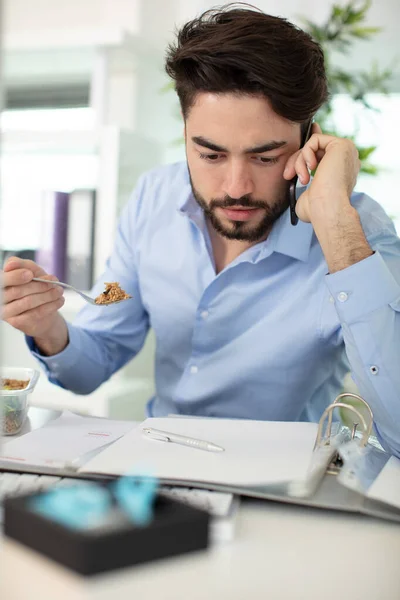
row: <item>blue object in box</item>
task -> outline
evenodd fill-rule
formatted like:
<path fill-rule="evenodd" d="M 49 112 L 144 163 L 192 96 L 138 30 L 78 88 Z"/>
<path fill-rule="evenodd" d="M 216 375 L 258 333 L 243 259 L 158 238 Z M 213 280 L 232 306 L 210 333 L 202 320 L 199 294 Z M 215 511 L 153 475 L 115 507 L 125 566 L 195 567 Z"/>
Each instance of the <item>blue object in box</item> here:
<path fill-rule="evenodd" d="M 154 481 L 148 480 L 147 497 L 147 509 L 143 511 L 137 498 L 129 504 L 129 496 L 138 492 L 134 487 L 140 482 L 125 477 L 115 481 L 82 482 L 82 488 L 73 501 L 73 488 L 59 488 L 66 494 L 57 494 L 49 504 L 47 492 L 5 499 L 4 505 L 4 534 L 83 575 L 89 575 L 207 548 L 209 539 L 209 513 L 187 505 L 179 501 L 157 494 Z M 64 516 L 67 509 L 72 516 L 69 520 Z M 58 502 L 58 509 L 52 515 L 50 508 L 54 509 Z M 92 493 L 97 491 L 97 500 Z"/>
<path fill-rule="evenodd" d="M 47 518 L 58 522 L 68 527 L 85 530 L 90 527 L 100 526 L 109 520 L 109 514 L 112 509 L 113 499 L 117 504 L 120 510 L 137 526 L 144 526 L 151 522 L 153 515 L 153 506 L 158 483 L 156 479 L 152 477 L 125 476 L 120 478 L 108 489 L 93 482 L 82 482 L 69 487 L 54 488 L 33 499 L 31 503 L 31 508 Z"/>

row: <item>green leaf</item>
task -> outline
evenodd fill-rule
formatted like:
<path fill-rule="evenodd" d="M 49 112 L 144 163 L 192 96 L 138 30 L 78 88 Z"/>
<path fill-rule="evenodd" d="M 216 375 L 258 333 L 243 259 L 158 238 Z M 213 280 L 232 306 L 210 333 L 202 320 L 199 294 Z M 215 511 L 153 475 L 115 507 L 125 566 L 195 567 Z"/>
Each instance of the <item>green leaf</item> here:
<path fill-rule="evenodd" d="M 174 90 L 174 83 L 173 81 L 169 81 L 160 88 L 160 93 L 165 93 L 171 91 L 169 90 Z"/>
<path fill-rule="evenodd" d="M 177 147 L 182 145 L 184 142 L 184 140 L 181 136 L 180 138 L 176 138 L 171 142 L 171 146 L 173 147 Z"/>
<path fill-rule="evenodd" d="M 369 163 L 362 163 L 361 165 L 360 172 L 371 175 L 377 175 L 377 174 L 379 171 L 378 167 Z"/>
<path fill-rule="evenodd" d="M 363 39 L 367 39 L 373 35 L 382 31 L 383 30 L 379 27 L 355 27 L 351 28 L 351 34 L 355 37 Z"/>
<path fill-rule="evenodd" d="M 340 18 L 343 12 L 342 8 L 340 6 L 334 5 L 332 8 L 331 18 L 337 19 L 335 18 Z"/>
<path fill-rule="evenodd" d="M 345 11 L 347 16 L 347 22 L 350 23 L 360 22 L 364 20 L 366 16 L 367 12 L 371 5 L 371 1 L 368 0 L 362 4 L 358 10 L 355 7 L 357 3 L 353 1 L 349 2 L 349 4 L 345 7 Z"/>
<path fill-rule="evenodd" d="M 376 146 L 372 146 L 368 147 L 358 147 L 359 157 L 360 161 L 362 161 L 366 159 L 376 150 Z"/>

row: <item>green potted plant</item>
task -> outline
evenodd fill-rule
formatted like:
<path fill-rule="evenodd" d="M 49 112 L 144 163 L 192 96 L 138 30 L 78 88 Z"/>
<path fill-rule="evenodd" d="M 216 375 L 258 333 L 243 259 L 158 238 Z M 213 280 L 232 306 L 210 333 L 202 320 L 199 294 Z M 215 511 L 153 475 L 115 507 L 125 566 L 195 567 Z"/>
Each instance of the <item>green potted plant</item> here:
<path fill-rule="evenodd" d="M 324 52 L 330 97 L 317 113 L 316 119 L 325 133 L 337 136 L 343 135 L 336 130 L 333 108 L 333 102 L 335 95 L 342 93 L 347 94 L 353 102 L 370 110 L 377 110 L 368 103 L 367 94 L 374 92 L 388 94 L 388 84 L 392 77 L 392 68 L 380 69 L 378 65 L 374 62 L 369 70 L 354 73 L 335 66 L 331 58 L 333 51 L 348 55 L 351 53 L 352 44 L 357 40 L 369 41 L 382 29 L 378 27 L 369 27 L 364 24 L 371 1 L 367 0 L 362 3 L 352 1 L 343 6 L 333 5 L 327 19 L 323 24 L 319 25 L 308 19 L 301 18 L 303 29 L 309 33 L 321 46 Z M 379 169 L 369 161 L 377 146 L 359 146 L 356 141 L 355 132 L 349 132 L 346 136 L 354 141 L 358 150 L 361 163 L 361 172 L 375 175 Z"/>

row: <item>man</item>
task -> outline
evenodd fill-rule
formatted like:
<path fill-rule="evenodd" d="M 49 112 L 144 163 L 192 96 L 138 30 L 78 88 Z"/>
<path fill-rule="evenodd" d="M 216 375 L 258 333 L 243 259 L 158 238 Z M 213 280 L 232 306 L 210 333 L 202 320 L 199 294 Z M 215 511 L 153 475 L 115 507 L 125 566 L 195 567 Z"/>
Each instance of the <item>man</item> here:
<path fill-rule="evenodd" d="M 171 413 L 274 420 L 317 420 L 341 390 L 343 377 L 350 367 L 359 389 L 373 410 L 378 434 L 386 447 L 400 456 L 400 241 L 389 218 L 377 203 L 364 195 L 353 191 L 360 165 L 356 148 L 350 140 L 326 136 L 314 122 L 310 138 L 301 149 L 299 143 L 312 117 L 328 96 L 322 50 L 309 36 L 286 21 L 254 10 L 229 6 L 219 11 L 209 11 L 180 30 L 176 44 L 168 49 L 166 69 L 175 82 L 183 113 L 187 162 L 156 169 L 142 176 L 121 217 L 113 253 L 93 292 L 99 294 L 105 281 L 117 281 L 134 299 L 112 307 L 85 307 L 74 324 L 67 324 L 58 312 L 63 303 L 61 288 L 32 281 L 32 277 L 47 275 L 33 262 L 10 259 L 4 267 L 4 320 L 25 333 L 30 348 L 42 363 L 51 381 L 79 393 L 89 393 L 140 351 L 150 325 L 156 333 L 156 395 L 148 404 L 148 415 L 157 416 Z M 296 210 L 300 223 L 291 226 L 287 186 L 296 174 L 300 181 Z M 311 181 L 309 171 L 317 169 Z"/>

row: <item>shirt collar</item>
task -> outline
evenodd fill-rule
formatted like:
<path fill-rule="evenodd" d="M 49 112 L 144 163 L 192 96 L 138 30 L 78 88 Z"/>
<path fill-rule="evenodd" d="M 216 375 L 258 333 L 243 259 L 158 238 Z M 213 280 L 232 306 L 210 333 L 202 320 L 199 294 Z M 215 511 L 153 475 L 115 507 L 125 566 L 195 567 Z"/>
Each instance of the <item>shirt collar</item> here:
<path fill-rule="evenodd" d="M 292 226 L 290 219 L 290 211 L 288 208 L 281 216 L 274 225 L 266 241 L 262 243 L 260 251 L 257 255 L 256 262 L 268 256 L 274 252 L 280 253 L 305 262 L 307 261 L 310 251 L 313 234 L 312 224 L 303 222 L 299 220 L 296 226 Z M 178 199 L 177 208 L 180 213 L 198 221 L 199 217 L 203 221 L 203 212 L 193 195 L 191 187 L 188 169 L 186 164 L 184 176 L 184 185 Z M 297 198 L 306 189 L 306 185 L 297 189 Z"/>
<path fill-rule="evenodd" d="M 292 226 L 290 218 L 290 209 L 287 209 L 275 223 L 271 232 L 264 244 L 264 247 L 259 256 L 259 261 L 274 252 L 286 255 L 301 261 L 307 262 L 313 237 L 313 228 L 311 224 L 299 220 L 296 226 Z M 299 188 L 297 195 L 298 197 L 305 188 Z"/>
<path fill-rule="evenodd" d="M 187 163 L 186 162 L 184 166 L 183 179 L 183 185 L 180 193 L 178 197 L 177 205 L 177 209 L 180 213 L 188 216 L 189 217 L 197 216 L 203 212 L 199 205 L 195 199 L 192 191 Z"/>

